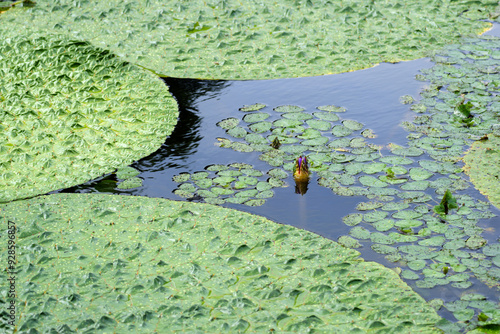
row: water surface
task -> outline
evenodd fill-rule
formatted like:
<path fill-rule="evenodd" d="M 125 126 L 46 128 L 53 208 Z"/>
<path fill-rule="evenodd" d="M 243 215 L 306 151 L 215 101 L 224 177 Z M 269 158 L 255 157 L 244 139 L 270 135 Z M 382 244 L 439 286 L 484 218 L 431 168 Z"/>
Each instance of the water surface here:
<path fill-rule="evenodd" d="M 132 165 L 141 172 L 140 176 L 145 182 L 140 188 L 123 191 L 105 188 L 103 180 L 116 180 L 113 174 L 63 191 L 68 192 L 103 192 L 182 200 L 172 192 L 178 186 L 171 178 L 178 173 L 201 171 L 208 165 L 238 162 L 248 163 L 263 171 L 270 170 L 270 166 L 258 159 L 259 152 L 243 153 L 215 146 L 217 137 L 231 138 L 215 123 L 229 117 L 243 118 L 244 113 L 238 110 L 245 105 L 260 103 L 268 105 L 263 111 L 273 114 L 273 108 L 282 105 L 298 105 L 313 113 L 318 106 L 331 104 L 344 107 L 348 111 L 338 115 L 343 119 L 352 119 L 363 123 L 377 134 L 376 138 L 366 141 L 385 146 L 390 142 L 405 146 L 407 132 L 399 125 L 403 121 L 412 119 L 415 115 L 408 107 L 400 102 L 400 96 L 410 95 L 418 99 L 419 93 L 427 83 L 414 80 L 420 69 L 429 68 L 434 64 L 428 58 L 392 64 L 385 63 L 360 71 L 315 77 L 258 81 L 208 81 L 168 78 L 164 80 L 179 103 L 180 115 L 178 126 L 158 151 Z M 345 225 L 340 218 L 355 211 L 356 205 L 366 197 L 344 197 L 336 195 L 329 189 L 319 186 L 316 181 L 317 177 L 313 175 L 307 193 L 303 196 L 295 193 L 293 180 L 291 176 L 286 180 L 290 187 L 274 189 L 275 196 L 259 207 L 231 204 L 224 204 L 224 206 L 264 216 L 274 221 L 309 230 L 333 240 L 348 233 L 350 227 Z M 413 281 L 407 282 L 426 299 L 441 298 L 446 301 L 457 300 L 464 291 L 482 292 L 497 300 L 499 293 L 476 280 L 470 289 L 454 289 L 449 285 L 431 289 L 417 289 Z M 363 248 L 358 249 L 366 260 L 373 260 L 389 267 L 398 266 L 371 250 L 366 242 Z M 493 226 L 499 221 L 495 218 L 478 224 L 484 227 Z M 478 192 L 471 188 L 465 192 L 485 200 Z M 453 316 L 443 308 L 439 314 L 451 320 Z"/>

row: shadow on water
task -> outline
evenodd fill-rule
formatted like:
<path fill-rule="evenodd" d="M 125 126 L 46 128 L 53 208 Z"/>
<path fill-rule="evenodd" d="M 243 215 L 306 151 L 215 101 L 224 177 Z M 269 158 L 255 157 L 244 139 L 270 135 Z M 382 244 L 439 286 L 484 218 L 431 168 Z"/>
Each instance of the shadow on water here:
<path fill-rule="evenodd" d="M 177 101 L 179 106 L 180 114 L 175 129 L 158 151 L 136 163 L 134 167 L 141 171 L 156 172 L 171 168 L 188 168 L 190 162 L 190 158 L 197 153 L 197 149 L 199 144 L 202 139 L 201 118 L 196 107 L 197 101 L 211 98 L 218 95 L 228 84 L 224 81 L 203 81 L 187 79 L 165 79 L 166 83 L 170 87 L 170 91 Z M 175 81 L 182 80 L 182 84 Z"/>
<path fill-rule="evenodd" d="M 342 119 L 358 120 L 376 133 L 378 137 L 368 140 L 372 143 L 384 146 L 392 142 L 403 146 L 407 143 L 406 132 L 399 124 L 404 120 L 411 120 L 415 114 L 399 101 L 401 96 L 410 95 L 418 99 L 419 93 L 427 83 L 414 80 L 420 69 L 428 68 L 433 65 L 428 58 L 394 64 L 382 64 L 366 70 L 327 76 L 258 81 L 208 81 L 168 78 L 164 79 L 178 102 L 180 111 L 179 121 L 174 131 L 158 151 L 131 165 L 142 172 L 139 176 L 145 181 L 142 187 L 125 191 L 112 190 L 117 180 L 114 174 L 60 192 L 98 192 L 155 197 L 179 200 L 184 200 L 172 193 L 177 186 L 172 180 L 173 176 L 182 172 L 201 171 L 210 164 L 247 163 L 264 172 L 272 168 L 258 158 L 259 152 L 243 153 L 215 146 L 216 138 L 229 136 L 216 123 L 228 117 L 241 118 L 244 114 L 238 109 L 246 105 L 261 103 L 266 104 L 265 112 L 273 113 L 272 109 L 281 105 L 299 105 L 311 113 L 320 105 L 333 105 L 345 107 L 348 111 L 340 115 Z M 342 222 L 341 217 L 354 212 L 358 202 L 366 201 L 366 197 L 346 197 L 335 195 L 330 189 L 317 185 L 317 177 L 313 173 L 306 195 L 296 194 L 294 180 L 290 174 L 287 180 L 288 187 L 275 189 L 275 196 L 267 200 L 263 206 L 251 207 L 235 204 L 224 204 L 224 206 L 264 216 L 274 221 L 306 229 L 333 240 L 348 233 L 351 228 Z M 407 282 L 426 299 L 441 298 L 446 301 L 458 299 L 463 290 L 450 288 L 418 289 L 412 280 Z M 397 265 L 389 262 L 383 256 L 372 251 L 366 244 L 359 250 L 365 260 L 376 261 L 389 267 Z M 477 280 L 472 288 L 497 298 L 496 293 Z M 443 309 L 439 315 L 452 320 L 453 316 Z"/>

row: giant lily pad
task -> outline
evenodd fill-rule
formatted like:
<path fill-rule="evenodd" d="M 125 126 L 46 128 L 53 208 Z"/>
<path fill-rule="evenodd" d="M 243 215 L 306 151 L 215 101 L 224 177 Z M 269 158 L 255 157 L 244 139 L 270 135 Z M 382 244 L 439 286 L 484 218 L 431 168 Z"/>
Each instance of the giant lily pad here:
<path fill-rule="evenodd" d="M 243 331 L 248 328 L 258 331 L 294 332 L 313 329 L 323 332 L 380 329 L 397 332 L 408 331 L 440 333 L 433 325 L 440 319 L 432 308 L 403 282 L 396 273 L 375 263 L 361 261 L 358 253 L 312 233 L 272 222 L 262 217 L 209 205 L 128 196 L 67 194 L 58 194 L 1 205 L 2 235 L 7 235 L 8 222 L 17 226 L 17 283 L 21 287 L 14 302 L 21 316 L 16 323 L 20 331 L 82 331 L 151 333 L 155 331 L 210 332 L 224 330 Z M 0 260 L 6 262 L 7 242 L 0 246 Z M 0 277 L 4 282 L 8 275 L 2 270 Z M 376 314 L 376 320 L 366 320 Z"/>
<path fill-rule="evenodd" d="M 80 184 L 131 163 L 157 150 L 172 131 L 177 121 L 177 104 L 162 81 L 142 69 L 124 62 L 109 52 L 93 46 L 86 42 L 70 40 L 62 36 L 26 37 L 19 36 L 14 39 L 3 38 L 0 42 L 0 128 L 0 202 L 32 196 Z"/>
<path fill-rule="evenodd" d="M 476 141 L 471 147 L 463 159 L 466 164 L 464 168 L 465 172 L 469 175 L 471 181 L 484 195 L 488 196 L 488 198 L 496 207 L 500 208 L 500 183 L 498 178 L 500 162 L 500 137 L 492 135 L 489 135 L 488 140 L 480 141 Z"/>
<path fill-rule="evenodd" d="M 350 71 L 370 67 L 375 63 L 419 58 L 443 45 L 453 43 L 460 36 L 479 32 L 490 25 L 477 19 L 485 19 L 495 10 L 496 2 L 462 2 L 443 8 L 441 4 L 430 1 L 420 2 L 373 3 L 368 6 L 354 1 L 347 3 L 309 1 L 297 4 L 282 0 L 266 4 L 259 1 L 247 1 L 243 7 L 239 1 L 209 2 L 198 0 L 188 2 L 150 0 L 146 4 L 113 0 L 102 2 L 63 0 L 56 3 L 48 0 L 38 0 L 37 5 L 29 10 L 12 9 L 1 15 L 0 27 L 5 27 L 6 34 L 16 38 L 17 32 L 32 31 L 55 31 L 91 41 L 96 45 L 111 50 L 130 62 L 139 64 L 162 75 L 177 77 L 231 79 L 264 79 L 320 75 Z M 353 33 L 360 38 L 352 41 Z M 472 12 L 474 20 L 468 19 Z"/>

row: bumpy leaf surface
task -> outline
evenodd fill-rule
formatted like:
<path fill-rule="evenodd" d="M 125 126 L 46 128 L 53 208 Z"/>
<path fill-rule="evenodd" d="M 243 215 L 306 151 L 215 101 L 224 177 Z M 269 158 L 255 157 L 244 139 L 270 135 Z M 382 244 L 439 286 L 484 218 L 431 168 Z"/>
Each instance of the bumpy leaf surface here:
<path fill-rule="evenodd" d="M 220 79 L 264 79 L 322 75 L 356 70 L 369 67 L 381 62 L 394 62 L 426 56 L 428 52 L 458 40 L 459 36 L 480 32 L 491 25 L 478 19 L 487 19 L 498 4 L 494 1 L 450 1 L 438 2 L 430 0 L 409 1 L 371 2 L 353 0 L 341 1 L 295 1 L 283 0 L 268 2 L 257 0 L 240 1 L 234 0 L 187 1 L 169 0 L 128 1 L 116 0 L 102 1 L 38 0 L 37 5 L 28 10 L 20 9 L 9 10 L 0 17 L 0 27 L 5 28 L 5 36 L 14 36 L 22 30 L 54 31 L 91 41 L 97 46 L 111 50 L 128 61 L 141 65 L 165 76 Z"/>
<path fill-rule="evenodd" d="M 64 36 L 49 36 L 5 38 L 0 39 L 0 202 L 37 195 L 83 183 L 131 163 L 157 150 L 174 128 L 178 115 L 177 104 L 162 81 L 146 71 L 122 61 L 108 51 L 93 46 L 86 42 L 71 40 Z"/>
<path fill-rule="evenodd" d="M 272 222 L 262 217 L 210 205 L 127 196 L 76 194 L 57 194 L 0 205 L 1 237 L 5 240 L 8 222 L 16 225 L 18 294 L 16 302 L 19 318 L 17 322 L 19 332 L 37 331 L 42 332 L 58 331 L 64 327 L 66 331 L 125 332 L 143 333 L 160 332 L 269 332 L 300 332 L 313 329 L 322 332 L 368 331 L 375 327 L 385 331 L 439 333 L 432 325 L 440 319 L 432 308 L 403 282 L 395 272 L 373 262 L 364 262 L 356 252 L 310 232 Z M 0 261 L 6 264 L 7 242 L 0 243 Z M 0 276 L 2 283 L 7 281 L 6 272 L 2 270 Z M 1 303 L 8 301 L 2 297 Z"/>

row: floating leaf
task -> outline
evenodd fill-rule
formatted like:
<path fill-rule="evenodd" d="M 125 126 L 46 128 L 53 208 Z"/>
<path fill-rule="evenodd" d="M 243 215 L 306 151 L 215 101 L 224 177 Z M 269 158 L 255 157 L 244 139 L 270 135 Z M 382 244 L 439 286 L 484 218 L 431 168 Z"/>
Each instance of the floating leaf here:
<path fill-rule="evenodd" d="M 342 245 L 348 248 L 360 248 L 361 246 L 361 245 L 357 240 L 352 238 L 348 236 L 342 236 L 338 238 L 337 242 Z"/>
<path fill-rule="evenodd" d="M 0 87 L 4 87 L 0 95 L 1 124 L 0 137 L 0 168 L 2 176 L 0 180 L 0 202 L 34 196 L 56 190 L 73 187 L 114 171 L 154 152 L 163 144 L 167 135 L 171 133 L 177 121 L 178 112 L 177 104 L 162 81 L 154 75 L 117 57 L 111 53 L 82 40 L 76 40 L 60 35 L 52 35 L 34 27 L 32 33 L 18 34 L 13 38 L 0 40 Z M 135 175 L 128 169 L 119 169 L 117 178 L 124 180 Z M 120 183 L 121 188 L 128 188 L 139 180 Z M 4 30 L 5 22 L 3 12 L 0 30 Z"/>
<path fill-rule="evenodd" d="M 388 213 L 384 211 L 372 211 L 374 212 L 367 213 L 363 215 L 363 221 L 371 223 L 379 221 L 387 217 Z"/>
<path fill-rule="evenodd" d="M 377 137 L 375 133 L 370 129 L 366 129 L 361 132 L 361 135 L 366 138 L 375 138 Z"/>
<path fill-rule="evenodd" d="M 226 170 L 218 171 L 217 174 L 218 176 L 233 177 L 237 177 L 243 174 L 240 170 L 228 169 Z"/>
<path fill-rule="evenodd" d="M 231 129 L 235 127 L 239 124 L 240 120 L 236 118 L 232 117 L 223 120 L 217 123 L 216 125 L 222 128 L 227 130 Z"/>
<path fill-rule="evenodd" d="M 208 172 L 194 172 L 196 173 L 191 174 L 191 179 L 194 181 L 198 180 L 202 180 L 208 178 L 209 174 Z M 188 177 L 186 180 L 189 179 Z M 180 175 L 182 175 L 181 173 Z"/>
<path fill-rule="evenodd" d="M 247 105 L 239 109 L 241 111 L 246 112 L 257 111 L 267 106 L 265 104 L 257 103 L 252 105 Z"/>
<path fill-rule="evenodd" d="M 400 97 L 400 102 L 403 104 L 410 104 L 414 102 L 415 101 L 413 97 L 409 95 L 405 95 Z"/>
<path fill-rule="evenodd" d="M 270 190 L 264 190 L 266 191 L 259 192 L 255 197 L 258 199 L 263 199 L 270 198 L 274 196 L 274 191 Z"/>
<path fill-rule="evenodd" d="M 345 108 L 332 105 L 323 105 L 325 106 L 320 106 L 316 108 L 323 111 L 332 112 L 345 112 L 346 110 Z"/>
<path fill-rule="evenodd" d="M 355 238 L 360 239 L 369 239 L 370 237 L 370 232 L 366 229 L 364 227 L 356 226 L 350 230 L 349 234 Z"/>
<path fill-rule="evenodd" d="M 243 121 L 249 123 L 253 123 L 263 121 L 271 116 L 267 113 L 251 113 L 249 114 L 248 114 L 243 117 Z"/>
<path fill-rule="evenodd" d="M 234 127 L 226 131 L 228 135 L 229 135 L 235 138 L 244 138 L 247 134 L 247 132 L 243 127 L 237 126 Z M 254 125 L 253 123 L 252 125 Z"/>
<path fill-rule="evenodd" d="M 332 126 L 330 122 L 321 120 L 313 120 L 315 119 L 311 120 L 306 121 L 306 122 L 310 128 L 316 129 L 320 131 L 326 131 L 330 130 Z"/>
<path fill-rule="evenodd" d="M 177 175 L 176 175 L 172 178 L 174 182 L 180 183 L 188 181 L 190 177 L 190 174 L 188 173 L 182 173 Z"/>
<path fill-rule="evenodd" d="M 356 131 L 360 130 L 363 128 L 363 124 L 353 120 L 346 120 L 342 121 L 342 123 L 345 127 L 351 130 Z"/>
<path fill-rule="evenodd" d="M 433 173 L 429 172 L 426 170 L 422 168 L 411 168 L 409 172 L 409 174 L 410 178 L 416 181 L 426 180 L 432 176 L 433 176 Z"/>
<path fill-rule="evenodd" d="M 429 181 L 413 181 L 415 182 L 410 182 L 406 183 L 403 185 L 401 187 L 402 190 L 425 190 L 429 187 L 430 183 Z"/>
<path fill-rule="evenodd" d="M 234 192 L 234 190 L 228 188 L 214 187 L 209 190 L 218 196 L 225 195 L 232 195 Z M 214 181 L 216 183 L 220 183 L 215 181 Z"/>
<path fill-rule="evenodd" d="M 342 218 L 343 222 L 347 225 L 349 226 L 353 226 L 357 225 L 362 221 L 363 217 L 363 215 L 356 213 L 354 214 L 350 214 Z"/>
<path fill-rule="evenodd" d="M 470 149 L 464 157 L 463 160 L 465 164 L 464 170 L 469 176 L 473 184 L 485 195 L 486 195 L 493 205 L 500 208 L 500 198 L 497 166 L 499 166 L 500 158 L 498 147 L 500 147 L 500 137 L 496 136 L 489 136 L 488 140 L 482 141 L 481 140 L 474 142 Z"/>
<path fill-rule="evenodd" d="M 245 141 L 250 144 L 262 144 L 267 145 L 269 144 L 266 139 L 267 138 L 262 137 L 262 136 L 255 133 L 250 133 L 245 136 Z"/>
<path fill-rule="evenodd" d="M 269 171 L 268 172 L 269 175 L 275 178 L 282 179 L 284 179 L 288 177 L 288 174 L 284 171 L 282 169 L 274 168 L 276 169 L 272 169 Z"/>
<path fill-rule="evenodd" d="M 282 117 L 287 119 L 303 121 L 304 120 L 308 120 L 313 118 L 313 116 L 308 113 L 302 112 L 290 112 L 282 114 Z"/>
<path fill-rule="evenodd" d="M 326 144 L 329 140 L 327 137 L 317 137 L 317 138 L 305 140 L 301 142 L 302 145 L 311 146 L 317 146 Z"/>
<path fill-rule="evenodd" d="M 359 179 L 360 183 L 364 185 L 364 186 L 373 187 L 384 187 L 388 186 L 388 184 L 374 177 L 370 176 L 361 176 Z"/>
<path fill-rule="evenodd" d="M 140 171 L 136 170 L 136 169 L 129 166 L 125 166 L 127 167 L 122 167 L 117 169 L 116 174 L 117 178 L 120 179 L 127 179 L 133 177 L 134 177 L 140 174 Z"/>
<path fill-rule="evenodd" d="M 269 122 L 265 121 L 261 121 L 263 122 L 254 123 L 249 126 L 249 128 L 252 132 L 257 133 L 261 133 L 266 132 L 270 130 L 273 124 Z"/>
<path fill-rule="evenodd" d="M 228 166 L 219 164 L 212 164 L 214 165 L 210 165 L 205 168 L 206 170 L 211 171 L 217 172 L 222 171 L 228 170 L 229 168 Z"/>
<path fill-rule="evenodd" d="M 379 244 L 373 244 L 371 247 L 372 250 L 380 254 L 392 254 L 397 253 L 397 249 L 393 247 L 387 245 Z"/>
<path fill-rule="evenodd" d="M 245 183 L 246 184 L 252 186 L 256 185 L 258 183 L 258 179 L 254 177 L 246 176 L 241 176 L 237 178 L 239 179 L 238 180 Z"/>
<path fill-rule="evenodd" d="M 376 221 L 373 225 L 378 231 L 383 232 L 390 230 L 394 225 L 394 221 L 389 219 L 381 219 L 383 220 Z"/>
<path fill-rule="evenodd" d="M 415 147 L 394 147 L 396 148 L 392 148 L 391 151 L 394 154 L 404 156 L 419 156 L 423 154 L 424 153 L 423 150 L 420 149 Z"/>
<path fill-rule="evenodd" d="M 198 179 L 200 180 L 195 180 L 194 183 L 197 187 L 202 188 L 208 188 L 212 186 L 213 184 L 213 183 L 211 179 Z"/>
<path fill-rule="evenodd" d="M 141 178 L 136 177 L 132 177 L 132 178 L 125 179 L 125 180 L 117 184 L 117 188 L 120 189 L 129 189 L 141 187 L 143 184 L 143 182 Z"/>
<path fill-rule="evenodd" d="M 364 211 L 376 209 L 381 207 L 385 204 L 378 202 L 361 202 L 363 203 L 359 203 L 356 207 L 356 209 L 360 211 Z"/>
<path fill-rule="evenodd" d="M 176 189 L 172 192 L 176 195 L 185 198 L 190 198 L 194 196 L 194 193 L 181 189 Z"/>
<path fill-rule="evenodd" d="M 342 125 L 335 125 L 332 129 L 332 134 L 337 137 L 344 137 L 350 135 L 353 131 L 353 130 Z"/>
<path fill-rule="evenodd" d="M 363 171 L 368 174 L 373 174 L 381 172 L 386 169 L 386 164 L 384 163 L 380 163 L 374 162 L 376 163 L 364 164 Z"/>
<path fill-rule="evenodd" d="M 214 183 L 222 185 L 227 185 L 234 181 L 235 179 L 234 177 L 228 176 L 220 176 L 213 179 L 213 181 Z"/>
<path fill-rule="evenodd" d="M 332 122 L 335 122 L 339 120 L 339 118 L 335 113 L 329 112 L 313 112 L 313 115 L 317 118 L 321 120 Z"/>
<path fill-rule="evenodd" d="M 287 185 L 284 181 L 274 177 L 272 177 L 268 179 L 269 184 L 273 187 L 287 187 Z"/>
<path fill-rule="evenodd" d="M 414 161 L 408 158 L 401 157 L 395 156 L 386 156 L 381 158 L 380 157 L 380 161 L 387 164 L 398 165 L 406 165 L 413 164 Z M 393 170 L 395 169 L 393 168 L 392 168 Z"/>
<path fill-rule="evenodd" d="M 293 128 L 302 125 L 302 122 L 297 120 L 285 119 L 281 119 L 274 121 L 272 124 L 272 126 L 276 127 L 289 128 Z"/>
<path fill-rule="evenodd" d="M 265 200 L 261 199 L 252 199 L 243 203 L 244 205 L 251 206 L 263 206 L 261 205 L 265 204 Z"/>
<path fill-rule="evenodd" d="M 284 105 L 282 106 L 281 106 L 274 108 L 274 110 L 281 113 L 292 112 L 300 112 L 304 110 L 304 108 L 298 106 L 290 105 Z"/>
<path fill-rule="evenodd" d="M 419 245 L 426 246 L 440 247 L 441 246 L 445 243 L 446 240 L 447 239 L 442 236 L 434 236 L 427 239 L 422 240 L 418 242 Z"/>
<path fill-rule="evenodd" d="M 339 138 L 341 139 L 336 139 L 329 142 L 328 147 L 334 149 L 340 148 L 344 148 L 349 147 L 350 143 L 350 139 L 346 138 Z"/>

